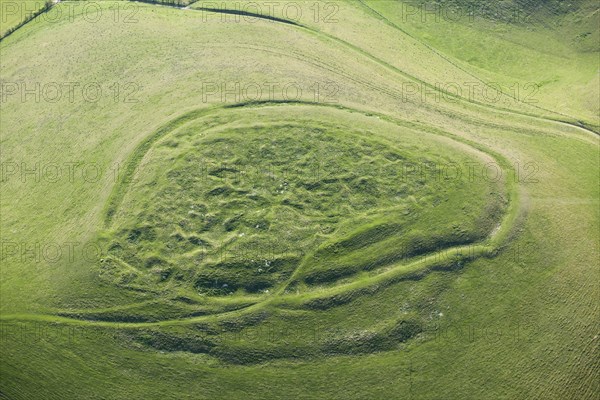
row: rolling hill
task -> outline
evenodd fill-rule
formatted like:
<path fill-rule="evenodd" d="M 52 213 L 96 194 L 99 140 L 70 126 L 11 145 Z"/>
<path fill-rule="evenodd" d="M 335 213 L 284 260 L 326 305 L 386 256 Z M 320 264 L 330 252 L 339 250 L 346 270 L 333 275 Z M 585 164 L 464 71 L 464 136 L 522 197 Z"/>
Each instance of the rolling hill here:
<path fill-rule="evenodd" d="M 599 393 L 600 157 L 599 7 L 595 1 L 508 0 L 499 2 L 350 0 L 344 1 L 200 1 L 196 2 L 60 1 L 27 22 L 3 0 L 2 32 L 18 27 L 0 40 L 1 267 L 0 272 L 0 397 L 11 399 L 595 399 Z"/>

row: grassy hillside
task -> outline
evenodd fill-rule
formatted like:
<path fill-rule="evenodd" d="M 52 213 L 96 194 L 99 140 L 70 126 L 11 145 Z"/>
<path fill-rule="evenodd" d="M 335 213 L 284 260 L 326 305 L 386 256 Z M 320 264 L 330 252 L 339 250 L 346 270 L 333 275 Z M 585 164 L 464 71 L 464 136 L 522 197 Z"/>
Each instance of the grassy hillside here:
<path fill-rule="evenodd" d="M 597 126 L 600 100 L 597 89 L 599 84 L 597 61 L 600 40 L 598 27 L 600 20 L 597 4 L 588 1 L 578 2 L 514 1 L 497 3 L 489 2 L 468 2 L 459 0 L 445 3 L 421 2 L 361 1 L 365 6 L 396 28 L 420 41 L 444 58 L 511 96 L 538 109 L 548 109 L 581 121 Z"/>
<path fill-rule="evenodd" d="M 49 8 L 52 3 L 51 1 L 33 0 L 2 0 L 0 3 L 0 37 L 3 37 L 9 34 L 23 24 L 30 21 L 46 9 Z"/>
<path fill-rule="evenodd" d="M 523 8 L 536 23 L 483 14 L 480 18 L 421 20 L 417 1 L 407 8 L 395 1 L 280 2 L 275 10 L 263 2 L 195 2 L 186 9 L 146 3 L 109 1 L 66 14 L 71 2 L 58 2 L 44 18 L 24 25 L 0 42 L 1 142 L 0 394 L 9 399 L 220 399 L 251 398 L 362 399 L 593 399 L 600 390 L 598 346 L 599 173 L 597 8 L 591 3 L 502 2 L 509 8 Z M 531 99 L 521 97 L 530 82 L 540 85 Z M 494 83 L 502 86 L 496 94 L 484 91 Z M 475 81 L 478 91 L 465 91 Z M 455 1 L 456 10 L 469 4 Z"/>

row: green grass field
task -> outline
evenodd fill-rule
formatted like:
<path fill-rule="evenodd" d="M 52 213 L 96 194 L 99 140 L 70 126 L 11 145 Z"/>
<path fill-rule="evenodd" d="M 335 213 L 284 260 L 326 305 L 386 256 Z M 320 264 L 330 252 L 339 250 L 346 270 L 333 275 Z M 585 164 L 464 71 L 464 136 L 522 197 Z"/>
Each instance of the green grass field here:
<path fill-rule="evenodd" d="M 22 24 L 26 23 L 36 16 L 40 12 L 52 3 L 39 0 L 2 0 L 0 3 L 0 37 L 7 35 Z"/>
<path fill-rule="evenodd" d="M 2 32 L 18 27 L 0 40 L 0 399 L 596 399 L 599 392 L 600 170 L 599 7 L 592 1 L 507 0 L 502 2 L 349 0 L 343 1 L 204 1 L 192 2 L 60 1 L 28 23 L 12 2 L 2 0 Z"/>

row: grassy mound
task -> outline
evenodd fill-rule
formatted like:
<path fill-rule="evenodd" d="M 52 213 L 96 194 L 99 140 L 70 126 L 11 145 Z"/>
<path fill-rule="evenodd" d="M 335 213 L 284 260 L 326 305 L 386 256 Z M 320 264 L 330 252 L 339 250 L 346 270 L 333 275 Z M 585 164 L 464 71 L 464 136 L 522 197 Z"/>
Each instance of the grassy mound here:
<path fill-rule="evenodd" d="M 136 170 L 114 192 L 126 194 L 110 222 L 110 230 L 103 234 L 108 253 L 101 263 L 102 276 L 123 287 L 171 292 L 179 289 L 198 296 L 264 294 L 302 282 L 310 285 L 326 283 L 456 245 L 470 243 L 483 239 L 499 221 L 503 206 L 498 192 L 501 182 L 472 180 L 461 172 L 464 166 L 480 162 L 471 154 L 452 154 L 435 140 L 424 142 L 409 131 L 385 132 L 390 127 L 372 117 L 351 117 L 358 126 L 329 122 L 327 117 L 309 117 L 318 110 L 306 106 L 286 107 L 290 122 L 277 122 L 276 105 L 256 109 L 231 109 L 187 123 L 161 138 L 142 158 Z M 266 119 L 263 124 L 245 124 L 258 114 Z M 433 220 L 438 222 L 435 232 L 428 228 Z M 336 111 L 337 116 L 349 117 L 348 112 Z"/>

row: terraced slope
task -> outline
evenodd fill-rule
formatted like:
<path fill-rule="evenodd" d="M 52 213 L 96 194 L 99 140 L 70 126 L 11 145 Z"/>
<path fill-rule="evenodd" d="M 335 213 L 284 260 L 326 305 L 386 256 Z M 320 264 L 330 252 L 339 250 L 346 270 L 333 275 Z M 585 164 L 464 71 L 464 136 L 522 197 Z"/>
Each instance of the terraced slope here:
<path fill-rule="evenodd" d="M 151 4 L 108 2 L 69 17 L 60 12 L 70 4 L 63 1 L 48 11 L 48 19 L 25 25 L 0 42 L 3 97 L 1 116 L 2 170 L 1 212 L 2 266 L 0 277 L 2 338 L 0 392 L 9 399 L 120 398 L 507 398 L 593 398 L 600 388 L 598 356 L 599 157 L 593 70 L 598 70 L 597 51 L 585 38 L 573 49 L 560 39 L 546 39 L 563 48 L 551 55 L 527 54 L 532 63 L 551 63 L 539 74 L 490 59 L 499 48 L 521 52 L 520 42 L 556 30 L 542 25 L 529 32 L 523 25 L 496 21 L 425 24 L 396 20 L 399 2 L 299 2 L 294 15 L 289 1 L 269 12 L 265 4 L 196 2 L 188 10 Z M 498 99 L 450 91 L 450 83 L 497 80 L 508 86 L 556 75 L 534 105 L 503 91 Z M 506 29 L 505 37 L 474 61 L 443 36 L 455 25 L 458 41 L 476 37 L 492 42 L 489 26 Z M 553 21 L 598 14 L 586 5 L 553 15 Z M 584 96 L 558 95 L 575 80 Z M 557 66 L 564 55 L 573 55 L 575 62 Z M 115 18 L 114 9 L 136 12 Z"/>

